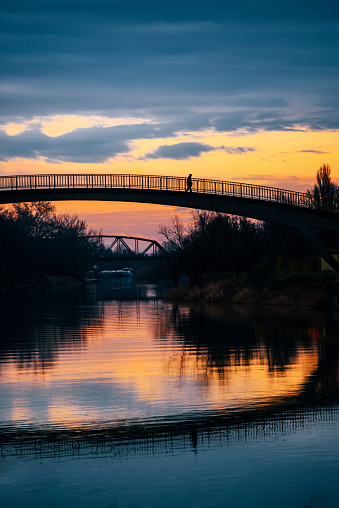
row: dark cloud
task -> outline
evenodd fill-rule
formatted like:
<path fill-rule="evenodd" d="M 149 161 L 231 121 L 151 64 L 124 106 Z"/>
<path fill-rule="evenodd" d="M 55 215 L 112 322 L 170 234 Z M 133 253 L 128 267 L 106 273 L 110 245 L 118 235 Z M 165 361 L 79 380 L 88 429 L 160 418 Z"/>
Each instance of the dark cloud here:
<path fill-rule="evenodd" d="M 184 160 L 194 157 L 199 157 L 201 153 L 219 150 L 223 150 L 230 154 L 242 154 L 251 151 L 255 151 L 255 148 L 247 147 L 226 147 L 224 146 L 216 147 L 202 143 L 194 142 L 182 142 L 171 145 L 163 145 L 159 147 L 153 152 L 147 153 L 144 158 L 155 159 L 159 159 L 163 158 L 167 159 Z"/>
<path fill-rule="evenodd" d="M 295 153 L 306 153 L 323 154 L 327 154 L 330 152 L 326 152 L 321 150 L 313 150 L 309 149 L 311 150 L 300 150 Z"/>
<path fill-rule="evenodd" d="M 124 21 L 131 20 L 138 22 L 196 20 L 218 20 L 222 18 L 234 21 L 243 19 L 264 25 L 269 20 L 273 22 L 278 18 L 283 21 L 292 21 L 301 17 L 306 21 L 310 19 L 314 21 L 331 20 L 338 15 L 338 7 L 336 2 L 324 1 L 320 6 L 317 0 L 300 0 L 296 2 L 292 0 L 278 0 L 273 3 L 269 0 L 257 0 L 254 5 L 252 0 L 239 0 L 235 2 L 227 0 L 188 0 L 184 2 L 177 0 L 162 3 L 157 0 L 129 0 L 128 6 L 124 0 L 50 0 L 33 0 L 29 3 L 25 0 L 11 0 L 11 2 L 2 2 L 1 10 L 3 14 L 15 14 L 17 18 L 25 20 L 28 15 L 40 19 L 50 19 L 56 24 L 55 20 L 62 17 L 69 21 L 83 22 L 87 19 Z M 43 26 L 39 29 L 44 30 Z"/>
<path fill-rule="evenodd" d="M 13 0 L 0 4 L 0 96 L 2 124 L 17 118 L 28 119 L 36 116 L 62 114 L 92 114 L 110 116 L 132 115 L 153 118 L 160 123 L 164 138 L 172 133 L 208 128 L 222 131 L 293 130 L 300 127 L 318 130 L 339 128 L 339 70 L 337 57 L 339 49 L 339 4 L 335 2 L 276 0 L 240 0 L 236 2 L 228 0 L 195 0 L 163 2 L 148 0 L 95 0 Z M 53 155 L 58 156 L 57 147 L 64 153 L 67 140 L 45 140 L 42 135 L 38 141 L 45 150 L 49 146 Z M 70 145 L 66 154 L 76 160 L 83 160 L 79 146 L 84 132 L 73 135 L 74 151 Z M 113 153 L 122 149 L 129 139 L 137 139 L 121 128 L 116 147 L 113 142 Z M 26 134 L 21 138 L 16 137 L 18 150 L 26 151 Z M 93 158 L 95 143 L 90 142 L 83 150 Z M 12 141 L 8 140 L 10 151 L 16 151 Z M 104 146 L 104 156 L 110 151 Z"/>
<path fill-rule="evenodd" d="M 145 159 L 149 158 L 152 159 L 158 159 L 163 158 L 170 159 L 183 160 L 188 159 L 192 157 L 199 157 L 202 152 L 209 152 L 215 150 L 214 147 L 206 144 L 194 142 L 184 142 L 171 145 L 163 145 L 159 147 L 153 152 L 148 153 L 145 155 Z"/>
<path fill-rule="evenodd" d="M 102 162 L 120 153 L 124 153 L 129 152 L 129 142 L 139 138 L 150 139 L 158 137 L 162 132 L 162 128 L 157 126 L 142 124 L 140 125 L 129 125 L 114 127 L 95 127 L 83 129 L 78 129 L 72 132 L 56 137 L 50 137 L 44 134 L 38 129 L 24 131 L 20 134 L 13 136 L 9 136 L 0 130 L 0 160 L 9 160 L 16 157 L 31 158 L 43 157 L 51 161 L 62 161 L 86 163 Z"/>
<path fill-rule="evenodd" d="M 221 146 L 220 149 L 222 149 L 225 151 L 230 154 L 239 155 L 249 152 L 252 152 L 258 150 L 254 147 L 229 147 Z"/>

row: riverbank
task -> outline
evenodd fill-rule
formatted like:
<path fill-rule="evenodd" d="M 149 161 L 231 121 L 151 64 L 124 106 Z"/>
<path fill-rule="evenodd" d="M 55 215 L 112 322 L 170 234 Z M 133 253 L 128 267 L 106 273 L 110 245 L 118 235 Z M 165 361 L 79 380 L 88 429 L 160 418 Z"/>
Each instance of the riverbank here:
<path fill-rule="evenodd" d="M 176 288 L 171 288 L 164 294 L 164 298 L 170 300 L 216 302 L 259 305 L 281 305 L 327 308 L 339 308 L 339 274 L 332 272 L 309 272 L 291 273 L 275 272 L 270 274 L 264 273 L 257 273 L 253 275 L 242 275 L 238 277 L 226 274 L 217 274 L 210 280 L 206 280 L 202 287 L 191 287 L 187 285 L 181 285 Z"/>
<path fill-rule="evenodd" d="M 15 278 L 6 280 L 6 282 L 0 284 L 0 288 L 2 291 L 11 290 L 29 289 L 58 288 L 74 288 L 82 286 L 83 282 L 68 276 L 63 276 L 43 275 L 45 276 L 27 277 L 22 277 L 19 279 Z"/>

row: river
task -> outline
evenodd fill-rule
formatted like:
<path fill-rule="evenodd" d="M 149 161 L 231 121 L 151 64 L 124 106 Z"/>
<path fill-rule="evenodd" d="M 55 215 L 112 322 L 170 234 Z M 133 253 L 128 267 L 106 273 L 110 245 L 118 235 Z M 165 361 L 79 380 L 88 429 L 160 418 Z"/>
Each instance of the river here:
<path fill-rule="evenodd" d="M 339 508 L 339 390 L 339 319 L 338 312 L 303 308 L 285 308 L 172 303 L 161 299 L 162 287 L 130 281 L 106 280 L 79 290 L 14 291 L 1 294 L 0 369 L 0 506 L 4 508 L 24 507 L 55 508 L 63 507 L 136 508 L 160 507 L 295 508 Z"/>

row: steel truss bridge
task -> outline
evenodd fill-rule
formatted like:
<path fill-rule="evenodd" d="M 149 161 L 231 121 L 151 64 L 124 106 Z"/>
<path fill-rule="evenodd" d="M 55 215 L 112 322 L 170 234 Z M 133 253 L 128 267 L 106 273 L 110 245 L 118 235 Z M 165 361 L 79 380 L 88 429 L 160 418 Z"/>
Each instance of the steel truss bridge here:
<path fill-rule="evenodd" d="M 144 259 L 145 257 L 150 255 L 155 256 L 165 253 L 165 249 L 155 240 L 138 237 L 122 235 L 88 235 L 87 238 L 97 238 L 101 247 L 102 246 L 104 253 L 101 259 L 108 260 L 123 258 L 124 259 Z M 105 240 L 109 240 L 108 244 L 104 244 Z M 131 246 L 131 243 L 134 244 L 134 250 Z"/>
<path fill-rule="evenodd" d="M 249 217 L 258 220 L 282 224 L 297 230 L 335 270 L 339 272 L 339 264 L 320 240 L 316 233 L 317 229 L 339 231 L 339 214 L 315 209 L 311 201 L 306 193 L 281 189 L 265 186 L 226 181 L 206 179 L 192 179 L 193 185 L 190 193 L 186 191 L 186 177 L 125 174 L 39 174 L 33 175 L 0 176 L 0 204 L 37 201 L 84 200 L 140 202 L 208 210 Z"/>

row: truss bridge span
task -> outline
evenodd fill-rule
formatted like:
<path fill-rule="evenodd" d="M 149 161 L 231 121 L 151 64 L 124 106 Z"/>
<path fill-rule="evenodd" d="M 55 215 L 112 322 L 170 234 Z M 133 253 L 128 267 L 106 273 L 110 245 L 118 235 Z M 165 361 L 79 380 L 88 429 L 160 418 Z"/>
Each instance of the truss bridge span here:
<path fill-rule="evenodd" d="M 149 256 L 158 256 L 165 253 L 165 250 L 157 240 L 141 237 L 122 235 L 106 235 L 102 234 L 94 235 L 92 234 L 87 236 L 87 238 L 96 238 L 103 250 L 103 254 L 100 259 L 108 260 L 121 258 L 126 259 L 144 259 Z"/>

